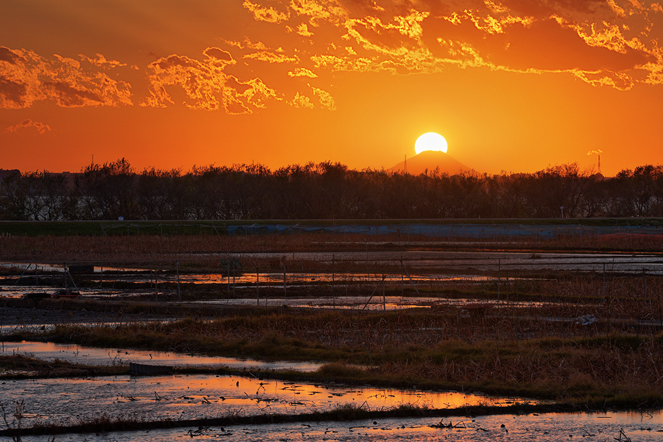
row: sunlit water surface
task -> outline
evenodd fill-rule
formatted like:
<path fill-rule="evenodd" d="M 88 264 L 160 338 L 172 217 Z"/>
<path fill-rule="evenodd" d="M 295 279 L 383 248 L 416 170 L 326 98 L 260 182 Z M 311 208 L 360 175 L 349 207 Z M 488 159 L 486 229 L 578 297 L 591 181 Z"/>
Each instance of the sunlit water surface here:
<path fill-rule="evenodd" d="M 289 424 L 243 425 L 225 427 L 191 428 L 98 434 L 70 434 L 57 436 L 57 441 L 138 441 L 161 442 L 177 440 L 233 440 L 278 442 L 287 441 L 380 441 L 384 440 L 425 441 L 449 440 L 458 441 L 542 441 L 579 440 L 595 442 L 629 440 L 643 442 L 659 441 L 663 439 L 663 420 L 660 413 L 651 414 L 610 412 L 603 414 L 551 414 L 512 416 L 461 417 L 444 419 L 443 424 L 451 423 L 455 428 L 431 428 L 440 423 L 440 418 L 408 418 L 369 420 L 346 422 L 310 422 Z M 27 437 L 25 441 L 48 441 L 48 437 Z"/>
<path fill-rule="evenodd" d="M 405 405 L 434 408 L 452 408 L 481 405 L 507 406 L 517 401 L 513 398 L 498 398 L 459 392 L 444 392 L 391 389 L 297 382 L 289 382 L 245 376 L 190 375 L 174 375 L 153 377 L 135 377 L 123 376 L 79 379 L 49 379 L 7 380 L 1 382 L 3 404 L 7 410 L 18 400 L 24 400 L 25 427 L 46 423 L 51 424 L 72 425 L 105 415 L 111 419 L 124 418 L 151 421 L 193 419 L 256 415 L 268 413 L 297 414 L 329 410 L 348 404 L 370 410 L 382 410 Z"/>
<path fill-rule="evenodd" d="M 237 369 L 282 370 L 313 371 L 317 370 L 321 364 L 310 362 L 292 362 L 282 361 L 268 362 L 249 359 L 241 359 L 222 357 L 212 357 L 182 353 L 109 348 L 102 348 L 86 347 L 73 344 L 61 344 L 30 341 L 8 342 L 0 343 L 0 355 L 7 355 L 19 354 L 49 361 L 58 360 L 87 365 L 126 365 L 134 363 L 175 366 L 197 366 L 218 367 L 222 366 Z"/>

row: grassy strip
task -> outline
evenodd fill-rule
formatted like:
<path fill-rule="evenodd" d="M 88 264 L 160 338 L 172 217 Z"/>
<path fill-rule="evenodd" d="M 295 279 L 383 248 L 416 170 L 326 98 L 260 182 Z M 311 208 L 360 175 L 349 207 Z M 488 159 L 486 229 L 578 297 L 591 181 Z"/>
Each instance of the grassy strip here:
<path fill-rule="evenodd" d="M 220 306 L 181 304 L 176 302 L 166 303 L 131 301 L 110 301 L 81 298 L 77 299 L 55 298 L 35 299 L 5 298 L 0 300 L 3 306 L 13 308 L 43 309 L 53 311 L 68 310 L 78 311 L 82 310 L 98 312 L 103 314 L 134 315 L 151 315 L 172 318 L 184 318 L 188 317 L 205 318 L 212 318 L 221 316 L 250 315 L 256 311 L 256 307 L 226 305 Z M 269 315 L 284 312 L 284 310 L 294 311 L 298 309 L 292 309 L 276 307 L 260 307 L 260 313 Z"/>
<path fill-rule="evenodd" d="M 103 415 L 91 421 L 84 421 L 77 425 L 69 426 L 53 426 L 34 427 L 20 430 L 14 429 L 0 430 L 0 436 L 9 437 L 32 435 L 49 435 L 71 433 L 92 433 L 126 431 L 142 431 L 158 429 L 193 427 L 294 423 L 301 422 L 350 421 L 373 419 L 416 417 L 472 417 L 482 415 L 518 415 L 525 414 L 582 411 L 592 411 L 586 406 L 581 407 L 566 405 L 538 405 L 518 404 L 513 406 L 503 407 L 486 406 L 482 407 L 467 407 L 448 409 L 431 409 L 409 405 L 404 405 L 386 410 L 368 410 L 352 405 L 344 405 L 330 411 L 298 414 L 294 415 L 282 414 L 267 414 L 252 416 L 242 416 L 232 415 L 218 418 L 187 420 L 143 421 L 114 419 Z"/>
<path fill-rule="evenodd" d="M 91 221 L 61 221 L 47 222 L 25 221 L 0 221 L 0 233 L 18 236 L 59 235 L 96 235 L 200 235 L 201 233 L 211 235 L 227 234 L 226 228 L 230 225 L 272 225 L 276 224 L 287 225 L 322 226 L 345 225 L 395 226 L 402 225 L 453 225 L 457 224 L 480 225 L 538 225 L 619 226 L 661 226 L 661 220 L 657 218 L 602 218 L 598 219 L 421 219 L 327 220 L 216 220 L 190 220 L 147 221 L 137 220 L 115 221 L 111 220 Z"/>

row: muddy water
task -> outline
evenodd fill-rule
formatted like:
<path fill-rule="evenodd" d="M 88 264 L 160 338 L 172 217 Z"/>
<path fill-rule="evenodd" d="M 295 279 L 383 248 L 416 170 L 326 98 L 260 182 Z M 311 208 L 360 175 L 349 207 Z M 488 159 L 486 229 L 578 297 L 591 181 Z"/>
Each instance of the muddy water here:
<path fill-rule="evenodd" d="M 431 287 L 452 283 L 456 286 L 466 286 L 470 289 L 479 285 L 498 281 L 498 277 L 480 276 L 462 273 L 452 275 L 444 274 L 411 275 L 405 279 L 398 275 L 390 275 L 359 273 L 342 273 L 311 272 L 307 273 L 287 273 L 285 288 L 312 289 L 325 286 L 339 293 L 354 291 L 359 287 L 364 286 L 366 291 L 373 290 L 376 285 L 382 285 L 383 275 L 385 287 L 390 290 L 401 289 L 408 293 L 416 291 L 415 287 Z M 282 272 L 262 272 L 258 274 L 254 272 L 228 276 L 221 274 L 181 274 L 179 280 L 182 284 L 213 285 L 220 287 L 224 294 L 238 290 L 240 294 L 249 291 L 255 291 L 258 284 L 263 289 L 284 290 L 284 276 Z M 116 290 L 111 288 L 115 282 L 122 283 L 142 284 L 152 286 L 155 279 L 144 272 L 134 273 L 128 271 L 108 274 L 104 278 L 105 288 L 76 289 L 84 298 L 104 299 L 116 297 L 126 297 L 132 295 L 161 297 L 164 293 L 151 289 Z M 0 276 L 0 297 L 19 298 L 29 293 L 40 293 L 51 295 L 58 291 L 57 287 L 15 285 L 16 280 L 15 276 Z M 178 278 L 169 274 L 159 274 L 156 278 L 156 286 L 161 288 L 163 283 L 176 284 Z M 524 278 L 511 278 L 512 283 Z M 73 275 L 74 280 L 79 276 Z"/>
<path fill-rule="evenodd" d="M 39 273 L 49 272 L 62 273 L 64 272 L 64 265 L 55 264 L 33 263 L 0 262 L 0 267 L 5 268 L 12 268 L 20 270 L 25 270 L 27 276 L 31 276 L 29 272 L 33 272 L 37 271 Z M 105 267 L 98 266 L 93 266 L 94 271 L 95 273 L 108 272 L 147 272 L 148 270 L 136 268 Z"/>
<path fill-rule="evenodd" d="M 306 252 L 289 254 L 266 252 L 229 254 L 230 259 L 257 258 L 272 260 L 277 260 L 285 256 L 286 260 L 313 261 L 320 264 L 331 265 L 333 259 L 338 264 L 343 263 L 370 264 L 371 273 L 381 266 L 393 266 L 400 268 L 401 258 L 407 268 L 424 270 L 437 269 L 460 269 L 474 269 L 484 271 L 496 271 L 500 268 L 514 270 L 537 270 L 602 271 L 604 264 L 609 271 L 624 272 L 639 272 L 644 267 L 653 274 L 663 274 L 663 258 L 659 255 L 648 254 L 604 253 L 557 253 L 503 252 L 488 251 L 472 252 L 407 250 L 403 251 L 368 251 L 324 252 Z"/>
<path fill-rule="evenodd" d="M 24 427 L 42 423 L 58 423 L 68 425 L 98 417 L 101 412 L 110 418 L 129 417 L 142 420 L 187 419 L 211 418 L 234 415 L 244 416 L 271 413 L 295 414 L 329 410 L 347 403 L 373 411 L 408 404 L 438 408 L 455 408 L 467 405 L 510 405 L 516 399 L 487 397 L 477 394 L 465 394 L 458 392 L 437 392 L 411 391 L 288 382 L 233 376 L 195 375 L 178 375 L 172 376 L 131 378 L 127 376 L 67 380 L 59 379 L 42 379 L 2 381 L 2 401 L 6 408 L 18 400 L 23 400 L 26 417 Z"/>
<path fill-rule="evenodd" d="M 181 274 L 179 278 L 181 283 L 224 285 L 232 285 L 236 288 L 243 288 L 247 286 L 254 285 L 259 281 L 261 287 L 270 287 L 279 288 L 283 287 L 283 272 L 273 272 L 263 271 L 258 274 L 254 271 L 228 276 L 220 273 L 202 274 Z M 382 274 L 370 273 L 309 272 L 287 272 L 286 277 L 287 285 L 335 284 L 340 287 L 346 284 L 369 283 L 378 283 L 382 281 Z M 120 272 L 104 274 L 106 285 L 111 285 L 115 282 L 151 284 L 156 278 L 157 284 L 164 282 L 178 282 L 175 275 L 160 273 L 155 276 L 145 274 L 149 272 L 126 269 Z M 406 280 L 406 284 L 410 280 L 415 283 L 446 282 L 456 282 L 479 283 L 497 281 L 497 277 L 479 276 L 470 274 L 458 273 L 453 275 L 443 274 L 410 275 Z M 17 275 L 0 276 L 0 282 L 6 282 L 4 291 L 20 290 L 21 286 L 15 286 Z M 400 273 L 396 275 L 385 275 L 387 283 L 396 284 L 401 284 L 401 277 Z M 52 293 L 55 289 L 51 286 L 48 291 Z M 87 289 L 92 293 L 97 292 L 93 289 Z M 77 275 L 71 277 L 76 280 Z M 30 274 L 26 277 L 34 277 Z"/>
<path fill-rule="evenodd" d="M 481 251 L 477 252 L 405 250 L 401 251 L 385 251 L 368 250 L 364 251 L 280 253 L 276 252 L 207 254 L 201 255 L 211 258 L 244 260 L 259 259 L 279 262 L 285 257 L 288 277 L 295 280 L 303 275 L 304 280 L 329 279 L 333 265 L 340 266 L 347 264 L 366 266 L 366 272 L 337 274 L 337 278 L 345 277 L 354 281 L 364 279 L 375 280 L 383 267 L 399 274 L 402 264 L 410 273 L 414 270 L 442 272 L 446 275 L 433 276 L 433 280 L 448 277 L 453 278 L 472 279 L 477 272 L 490 272 L 514 270 L 555 270 L 600 272 L 604 269 L 617 272 L 640 272 L 645 267 L 650 274 L 663 274 L 663 259 L 660 255 L 616 253 L 545 253 Z M 137 277 L 148 283 L 153 276 L 149 268 L 104 267 L 103 270 L 110 278 Z M 297 266 L 302 262 L 311 262 L 325 267 L 326 271 L 318 274 L 299 272 Z M 204 283 L 228 282 L 222 275 L 193 275 L 191 282 Z M 35 272 L 35 264 L 0 262 L 0 267 L 26 270 L 26 277 Z M 255 283 L 255 273 L 236 270 L 235 283 Z M 62 265 L 36 264 L 38 273 L 63 271 Z M 282 280 L 282 270 L 275 270 L 261 275 L 267 283 Z M 173 278 L 172 274 L 159 273 L 158 278 Z M 189 280 L 190 276 L 181 273 L 181 281 Z M 98 264 L 93 271 L 98 274 L 103 272 Z"/>
<path fill-rule="evenodd" d="M 191 302 L 188 304 L 228 305 L 243 306 L 286 306 L 296 308 L 308 308 L 338 310 L 374 310 L 379 311 L 384 310 L 388 311 L 421 308 L 429 308 L 433 306 L 445 306 L 464 307 L 465 305 L 479 302 L 493 308 L 507 307 L 512 308 L 519 308 L 549 305 L 564 305 L 560 303 L 526 302 L 508 302 L 504 300 L 480 300 L 465 298 L 411 297 L 377 296 L 371 298 L 367 296 L 340 296 L 336 297 L 300 298 L 263 298 L 258 300 L 254 298 L 227 299 L 207 300 Z M 573 304 L 577 307 L 581 304 Z"/>
<path fill-rule="evenodd" d="M 59 344 L 28 341 L 8 342 L 0 343 L 0 354 L 7 355 L 19 354 L 39 359 L 51 361 L 56 359 L 69 362 L 90 365 L 127 365 L 132 362 L 137 363 L 185 367 L 196 366 L 217 367 L 222 366 L 235 369 L 280 370 L 313 371 L 318 369 L 321 364 L 310 362 L 288 362 L 284 361 L 266 362 L 248 359 L 243 360 L 234 358 L 203 356 L 170 352 L 148 351 L 122 349 L 85 347 L 71 344 Z"/>
<path fill-rule="evenodd" d="M 626 412 L 598 414 L 565 413 L 518 416 L 459 417 L 444 419 L 443 424 L 452 423 L 452 428 L 431 428 L 440 423 L 440 418 L 408 418 L 369 420 L 346 422 L 310 422 L 287 424 L 226 426 L 228 427 L 183 428 L 137 432 L 121 432 L 105 434 L 58 435 L 57 441 L 128 441 L 163 442 L 175 440 L 234 440 L 271 442 L 313 440 L 356 442 L 391 440 L 414 441 L 432 441 L 447 440 L 472 442 L 507 441 L 534 441 L 547 442 L 565 440 L 609 441 L 630 440 L 642 442 L 660 441 L 663 437 L 663 420 L 659 412 L 652 415 Z M 48 441 L 48 437 L 27 437 L 25 441 Z"/>

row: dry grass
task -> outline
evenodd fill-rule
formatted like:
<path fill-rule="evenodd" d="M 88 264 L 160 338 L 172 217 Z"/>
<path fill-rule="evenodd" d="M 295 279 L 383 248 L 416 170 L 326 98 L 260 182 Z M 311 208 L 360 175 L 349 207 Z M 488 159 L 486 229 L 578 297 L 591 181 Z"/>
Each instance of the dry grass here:
<path fill-rule="evenodd" d="M 657 252 L 663 249 L 663 236 L 630 235 L 622 236 L 607 236 L 585 235 L 582 240 L 579 235 L 540 239 L 527 237 L 485 238 L 480 239 L 389 235 L 373 235 L 310 233 L 299 233 L 292 235 L 272 235 L 228 236 L 207 234 L 171 236 L 145 235 L 115 236 L 0 236 L 0 256 L 6 260 L 30 261 L 37 257 L 40 262 L 58 263 L 76 261 L 98 262 L 103 254 L 104 261 L 110 263 L 138 263 L 149 264 L 150 260 L 169 259 L 173 256 L 183 254 L 262 252 L 291 253 L 295 252 L 320 251 L 365 250 L 368 242 L 370 251 L 379 248 L 395 249 L 415 246 L 420 249 L 444 249 L 467 248 L 480 250 L 503 249 L 523 250 L 651 251 Z"/>

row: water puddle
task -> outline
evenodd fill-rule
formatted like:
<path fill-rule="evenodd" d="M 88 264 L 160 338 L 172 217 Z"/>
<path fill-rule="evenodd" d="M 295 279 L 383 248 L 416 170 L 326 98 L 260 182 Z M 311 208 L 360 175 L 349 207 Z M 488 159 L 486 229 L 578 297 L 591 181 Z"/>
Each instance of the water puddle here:
<path fill-rule="evenodd" d="M 221 273 L 188 274 L 182 273 L 179 277 L 180 283 L 231 285 L 237 288 L 258 283 L 263 286 L 283 287 L 284 277 L 283 272 L 255 271 L 251 272 L 239 272 L 235 275 L 229 275 Z M 381 283 L 383 275 L 371 272 L 354 273 L 342 272 L 287 272 L 286 277 L 286 285 L 331 284 Z M 104 271 L 104 282 L 109 285 L 114 282 L 151 284 L 156 280 L 157 284 L 165 282 L 177 282 L 177 276 L 172 274 L 160 272 L 152 275 L 149 270 L 125 269 L 117 268 L 114 273 Z M 481 283 L 497 281 L 496 277 L 456 273 L 454 274 L 440 274 L 410 275 L 408 279 L 416 283 L 435 283 L 454 282 Z M 386 283 L 397 284 L 402 284 L 401 274 L 386 274 Z M 6 281 L 5 287 L 12 287 L 19 275 L 0 276 L 0 281 Z M 11 264 L 19 268 L 28 266 L 23 264 Z M 25 278 L 30 277 L 34 278 L 34 274 L 25 274 Z M 100 275 L 94 275 L 94 280 L 99 281 Z M 79 275 L 73 274 L 72 278 L 77 279 Z M 97 267 L 94 273 L 100 273 Z M 85 277 L 90 278 L 89 273 Z"/>
<path fill-rule="evenodd" d="M 49 297 L 62 289 L 57 287 L 41 286 L 32 285 L 28 286 L 10 285 L 0 286 L 0 297 L 14 299 L 21 298 L 27 295 L 32 296 L 36 294 L 42 295 L 46 297 Z M 81 288 L 83 289 L 72 289 L 80 294 L 84 298 L 97 298 L 126 297 L 130 295 L 137 296 L 143 296 L 147 294 L 154 296 L 154 291 L 150 290 L 132 289 L 130 294 L 125 290 L 100 289 Z M 157 295 L 161 295 L 160 291 Z"/>
<path fill-rule="evenodd" d="M 562 303 L 547 303 L 535 301 L 512 301 L 488 299 L 484 300 L 465 298 L 415 297 L 387 296 L 383 298 L 380 294 L 371 298 L 367 296 L 354 296 L 285 298 L 281 297 L 225 299 L 205 300 L 191 302 L 187 304 L 229 305 L 240 306 L 285 306 L 296 308 L 375 310 L 393 310 L 419 308 L 429 308 L 435 306 L 452 306 L 462 308 L 468 305 L 481 305 L 487 308 L 496 308 L 505 307 L 514 308 L 537 307 L 548 305 L 566 305 Z"/>
<path fill-rule="evenodd" d="M 26 276 L 30 276 L 27 271 L 44 273 L 48 272 L 63 273 L 66 265 L 55 264 L 33 263 L 1 262 L 0 263 L 0 268 L 14 269 L 26 271 Z M 93 273 L 114 273 L 133 272 L 131 273 L 140 272 L 149 272 L 149 269 L 135 268 L 111 267 L 92 266 Z M 68 264 L 72 266 L 78 265 L 75 263 Z"/>
<path fill-rule="evenodd" d="M 165 429 L 139 432 L 119 432 L 107 434 L 58 435 L 56 440 L 64 442 L 84 440 L 92 442 L 127 440 L 151 442 L 166 442 L 174 440 L 232 440 L 276 442 L 296 440 L 313 440 L 370 442 L 388 440 L 398 440 L 424 442 L 446 440 L 472 442 L 476 441 L 487 442 L 498 440 L 511 441 L 525 440 L 547 442 L 563 440 L 616 441 L 626 441 L 651 442 L 660 441 L 663 436 L 663 420 L 660 413 L 649 415 L 625 412 L 615 413 L 610 412 L 605 414 L 567 413 L 515 416 L 456 417 L 442 420 L 444 424 L 452 423 L 452 428 L 433 428 L 440 423 L 440 418 L 397 418 L 343 422 L 313 422 L 261 425 L 247 425 Z M 49 441 L 48 436 L 36 437 L 24 437 L 25 441 Z"/>
<path fill-rule="evenodd" d="M 141 420 L 177 420 L 258 415 L 271 413 L 294 414 L 328 411 L 343 405 L 351 405 L 368 410 L 382 410 L 409 404 L 422 407 L 447 408 L 482 405 L 505 406 L 515 403 L 515 398 L 495 398 L 482 395 L 451 392 L 406 391 L 402 390 L 282 381 L 234 376 L 192 375 L 177 375 L 156 377 L 130 377 L 126 376 L 80 379 L 39 379 L 2 381 L 3 401 L 6 407 L 17 400 L 25 400 L 24 407 L 27 417 L 23 425 L 52 424 L 71 425 L 98 417 L 101 412 L 111 419 L 126 417 Z"/>
<path fill-rule="evenodd" d="M 217 367 L 222 366 L 239 370 L 245 369 L 268 370 L 293 370 L 305 372 L 317 371 L 321 364 L 310 362 L 289 362 L 285 361 L 265 362 L 256 360 L 181 354 L 182 353 L 137 350 L 109 348 L 104 349 L 68 344 L 45 343 L 30 341 L 8 342 L 0 343 L 0 354 L 5 355 L 20 354 L 26 356 L 49 361 L 57 359 L 68 362 L 89 365 L 127 365 L 132 362 L 136 363 L 185 367 L 203 366 L 208 367 Z"/>
<path fill-rule="evenodd" d="M 347 264 L 370 265 L 369 270 L 384 266 L 400 268 L 402 261 L 407 269 L 446 269 L 454 273 L 469 269 L 484 271 L 513 270 L 559 270 L 601 272 L 604 265 L 613 272 L 639 272 L 644 266 L 650 274 L 663 274 L 663 260 L 660 255 L 650 254 L 598 253 L 542 253 L 482 251 L 478 252 L 409 250 L 395 251 L 366 250 L 365 251 L 315 252 L 303 252 L 292 254 L 273 252 L 238 253 L 230 254 L 228 259 L 241 259 L 251 258 L 273 260 L 278 260 L 285 256 L 287 260 L 310 261 L 330 267 L 333 261 L 338 265 Z"/>

